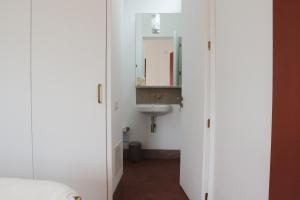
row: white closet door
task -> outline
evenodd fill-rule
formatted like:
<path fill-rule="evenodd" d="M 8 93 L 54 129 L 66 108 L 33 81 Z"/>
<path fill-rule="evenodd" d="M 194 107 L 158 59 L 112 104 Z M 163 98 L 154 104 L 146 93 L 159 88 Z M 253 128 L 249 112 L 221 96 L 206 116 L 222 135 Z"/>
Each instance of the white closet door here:
<path fill-rule="evenodd" d="M 61 182 L 69 185 L 78 191 L 84 200 L 107 200 L 106 150 L 106 114 L 105 97 L 101 105 L 97 101 L 97 84 L 102 84 L 103 91 L 105 89 L 106 65 L 106 0 L 33 0 L 32 58 L 33 88 L 33 123 L 34 145 L 34 158 L 36 178 L 53 180 Z"/>
<path fill-rule="evenodd" d="M 0 3 L 0 176 L 13 177 L 32 178 L 32 149 L 31 127 L 30 86 L 30 0 L 1 0 Z"/>

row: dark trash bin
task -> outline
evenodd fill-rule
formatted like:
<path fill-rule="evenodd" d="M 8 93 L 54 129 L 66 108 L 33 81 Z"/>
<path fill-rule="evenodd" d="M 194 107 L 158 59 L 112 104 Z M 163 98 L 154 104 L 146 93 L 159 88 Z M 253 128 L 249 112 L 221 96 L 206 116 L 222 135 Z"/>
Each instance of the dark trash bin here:
<path fill-rule="evenodd" d="M 134 141 L 136 142 L 130 142 L 129 145 L 129 160 L 132 162 L 140 162 L 142 159 L 142 151 L 141 142 L 140 142 Z"/>

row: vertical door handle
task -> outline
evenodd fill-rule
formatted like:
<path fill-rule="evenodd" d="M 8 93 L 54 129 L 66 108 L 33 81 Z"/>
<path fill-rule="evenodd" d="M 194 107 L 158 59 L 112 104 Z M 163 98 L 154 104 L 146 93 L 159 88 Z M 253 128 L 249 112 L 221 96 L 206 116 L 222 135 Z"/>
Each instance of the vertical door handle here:
<path fill-rule="evenodd" d="M 98 95 L 98 103 L 101 104 L 102 104 L 102 95 L 103 97 L 102 92 L 102 84 L 98 84 L 97 93 L 98 93 L 97 97 Z"/>

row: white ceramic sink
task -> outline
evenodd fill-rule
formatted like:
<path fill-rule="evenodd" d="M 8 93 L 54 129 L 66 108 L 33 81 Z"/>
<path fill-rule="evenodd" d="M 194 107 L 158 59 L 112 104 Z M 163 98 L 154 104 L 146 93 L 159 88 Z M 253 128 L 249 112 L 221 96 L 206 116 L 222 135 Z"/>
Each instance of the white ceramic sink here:
<path fill-rule="evenodd" d="M 148 115 L 154 116 L 163 115 L 168 113 L 172 111 L 172 106 L 170 105 L 166 105 L 150 104 L 139 104 L 141 105 L 137 105 L 137 111 L 141 112 Z"/>

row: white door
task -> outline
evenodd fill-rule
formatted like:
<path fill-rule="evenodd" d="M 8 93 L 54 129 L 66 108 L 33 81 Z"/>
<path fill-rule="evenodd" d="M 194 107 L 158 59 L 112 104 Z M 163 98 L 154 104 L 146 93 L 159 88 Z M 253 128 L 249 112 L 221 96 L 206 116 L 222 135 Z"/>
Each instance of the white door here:
<path fill-rule="evenodd" d="M 148 38 L 143 40 L 144 46 L 145 67 L 146 73 L 146 85 L 151 86 L 169 86 L 170 84 L 170 55 L 172 51 L 173 53 L 173 42 L 172 38 Z"/>
<path fill-rule="evenodd" d="M 207 135 L 207 121 L 208 113 L 207 106 L 207 82 L 208 52 L 207 43 L 209 38 L 208 35 L 208 1 L 204 0 L 195 1 L 187 0 L 183 2 L 183 24 L 182 49 L 183 53 L 182 78 L 182 86 L 183 106 L 181 118 L 182 126 L 182 139 L 181 158 L 180 183 L 190 200 L 203 200 L 206 192 L 205 180 L 207 175 L 205 165 L 205 142 Z"/>
<path fill-rule="evenodd" d="M 32 69 L 33 91 L 33 120 L 35 176 L 39 179 L 46 179 L 58 181 L 69 185 L 78 191 L 84 200 L 107 200 L 106 148 L 106 102 L 103 96 L 102 103 L 98 103 L 97 84 L 102 84 L 102 95 L 105 94 L 106 60 L 106 0 L 32 0 Z"/>
<path fill-rule="evenodd" d="M 0 3 L 0 177 L 15 177 L 32 178 L 32 148 L 31 125 L 30 86 L 30 0 L 1 0 Z"/>
<path fill-rule="evenodd" d="M 269 173 L 270 163 L 271 129 L 272 103 L 272 60 L 273 42 L 272 1 L 266 0 L 251 0 L 245 1 L 233 0 L 229 3 L 222 0 L 216 0 L 216 28 L 217 32 L 216 37 L 216 124 L 215 147 L 214 200 L 267 200 L 269 193 Z"/>

